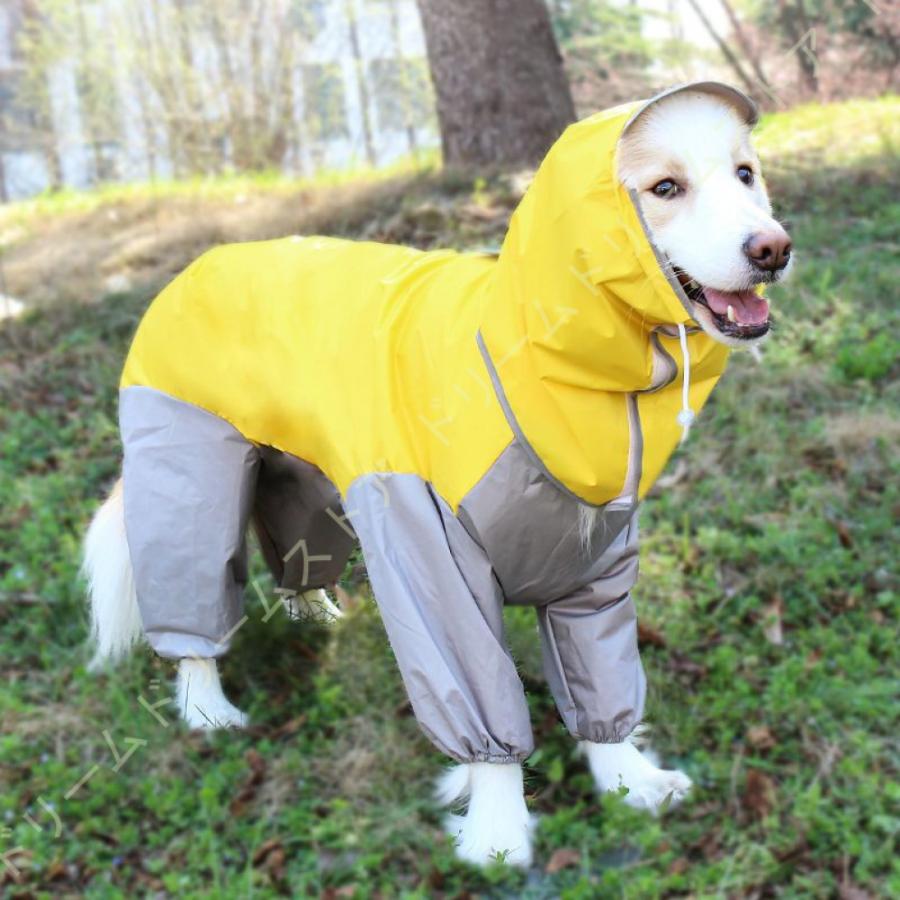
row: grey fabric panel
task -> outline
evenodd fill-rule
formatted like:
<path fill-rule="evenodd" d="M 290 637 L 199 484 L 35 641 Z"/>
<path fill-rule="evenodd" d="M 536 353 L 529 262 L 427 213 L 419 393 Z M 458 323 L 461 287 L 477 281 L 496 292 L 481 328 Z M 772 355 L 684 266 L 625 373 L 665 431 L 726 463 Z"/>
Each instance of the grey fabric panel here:
<path fill-rule="evenodd" d="M 543 650 L 545 673 L 566 727 L 577 738 L 600 742 L 622 742 L 641 721 L 646 691 L 646 684 L 637 642 L 637 621 L 633 603 L 628 593 L 636 580 L 638 568 L 638 532 L 636 519 L 619 535 L 609 550 L 616 552 L 617 560 L 601 577 L 564 598 L 538 608 L 538 618 Z"/>
<path fill-rule="evenodd" d="M 338 490 L 316 466 L 270 447 L 259 447 L 260 467 L 257 480 L 254 510 L 254 523 L 265 559 L 277 582 L 284 589 L 300 592 L 332 583 L 337 580 L 356 541 L 351 525 L 344 515 Z"/>
<path fill-rule="evenodd" d="M 596 517 L 589 542 L 583 546 L 578 531 L 580 503 L 570 494 L 559 489 L 543 470 L 532 463 L 529 451 L 514 440 L 460 504 L 459 517 L 472 537 L 484 548 L 502 586 L 507 602 L 518 604 L 542 604 L 562 597 L 599 577 L 615 561 L 618 550 L 611 547 L 633 515 L 634 503 L 620 504 L 612 503 L 601 509 Z"/>
<path fill-rule="evenodd" d="M 144 631 L 153 649 L 163 657 L 217 657 L 228 651 L 230 633 L 242 616 L 242 590 L 247 578 L 245 533 L 252 502 L 258 464 L 258 452 L 233 426 L 217 416 L 148 387 L 134 386 L 120 390 L 119 418 L 124 448 L 124 498 L 126 531 Z"/>
<path fill-rule="evenodd" d="M 498 762 L 521 761 L 533 751 L 533 741 L 524 690 L 502 635 L 502 595 L 487 558 L 440 498 L 416 475 L 396 474 L 385 476 L 366 476 L 353 483 L 347 493 L 346 505 L 360 539 L 372 587 L 416 717 L 425 733 L 441 751 L 460 762 L 489 761 Z"/>

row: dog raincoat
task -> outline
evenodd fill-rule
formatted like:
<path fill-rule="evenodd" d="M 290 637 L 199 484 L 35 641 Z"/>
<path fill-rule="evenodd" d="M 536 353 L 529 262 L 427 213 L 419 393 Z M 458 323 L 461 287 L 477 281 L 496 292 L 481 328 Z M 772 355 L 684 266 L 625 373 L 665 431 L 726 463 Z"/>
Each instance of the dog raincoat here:
<path fill-rule="evenodd" d="M 145 634 L 163 657 L 220 656 L 241 621 L 246 526 L 252 519 L 273 574 L 284 590 L 303 591 L 335 581 L 357 539 L 413 709 L 424 731 L 442 751 L 460 761 L 519 761 L 533 750 L 526 698 L 503 635 L 502 605 L 524 604 L 536 607 L 547 677 L 566 726 L 577 738 L 621 742 L 641 719 L 645 689 L 630 591 L 637 573 L 636 508 L 680 439 L 682 405 L 700 408 L 725 367 L 727 349 L 696 328 L 680 285 L 665 274 L 640 218 L 636 200 L 614 177 L 615 149 L 620 136 L 660 97 L 598 113 L 569 127 L 549 152 L 513 216 L 499 256 L 306 237 L 222 246 L 204 254 L 161 292 L 143 317 L 124 367 L 120 396 L 126 529 Z M 752 101 L 728 86 L 706 82 L 674 89 L 715 93 L 754 121 Z M 692 364 L 688 398 L 683 398 L 685 348 Z"/>

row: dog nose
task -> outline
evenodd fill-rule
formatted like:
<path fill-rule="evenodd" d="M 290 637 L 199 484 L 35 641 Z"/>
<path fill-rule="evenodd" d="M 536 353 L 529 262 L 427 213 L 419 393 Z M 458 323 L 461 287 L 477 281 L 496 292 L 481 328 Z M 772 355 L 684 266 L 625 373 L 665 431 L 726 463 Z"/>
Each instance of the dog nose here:
<path fill-rule="evenodd" d="M 751 235 L 744 245 L 744 251 L 747 257 L 754 266 L 769 271 L 778 271 L 784 268 L 789 261 L 792 248 L 792 244 L 789 235 L 782 229 L 775 231 L 762 232 Z"/>

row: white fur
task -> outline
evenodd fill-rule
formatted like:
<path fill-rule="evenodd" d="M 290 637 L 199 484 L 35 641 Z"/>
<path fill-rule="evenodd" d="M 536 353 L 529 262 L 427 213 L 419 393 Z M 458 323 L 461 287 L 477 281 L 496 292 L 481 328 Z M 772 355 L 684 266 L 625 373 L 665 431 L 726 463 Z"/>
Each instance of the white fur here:
<path fill-rule="evenodd" d="M 134 584 L 132 567 L 125 531 L 122 483 L 120 478 L 109 497 L 94 516 L 85 537 L 82 570 L 87 580 L 90 607 L 91 633 L 96 649 L 88 668 L 95 670 L 125 657 L 142 638 L 143 630 Z M 176 687 L 176 701 L 183 718 L 191 728 L 244 727 L 247 718 L 224 697 L 215 660 L 181 660 Z"/>
<path fill-rule="evenodd" d="M 580 503 L 578 509 L 578 530 L 580 545 L 586 551 L 590 551 L 591 539 L 599 512 L 599 508 Z"/>
<path fill-rule="evenodd" d="M 624 800 L 629 806 L 657 814 L 665 807 L 677 805 L 686 797 L 692 786 L 691 780 L 681 771 L 660 769 L 655 765 L 650 753 L 642 753 L 635 744 L 635 734 L 624 742 L 603 744 L 585 741 L 582 745 L 598 790 L 602 792 L 614 792 L 625 786 L 627 790 Z"/>
<path fill-rule="evenodd" d="M 477 865 L 484 865 L 495 860 L 501 860 L 511 865 L 528 867 L 532 860 L 532 836 L 534 821 L 525 804 L 522 771 L 520 764 L 479 762 L 452 767 L 439 779 L 436 795 L 442 806 L 463 799 L 469 799 L 465 816 L 448 815 L 445 820 L 447 831 L 456 838 L 456 853 L 459 858 Z"/>
<path fill-rule="evenodd" d="M 751 142 L 749 127 L 730 104 L 701 93 L 686 93 L 670 97 L 650 109 L 618 145 L 617 172 L 624 184 L 638 193 L 641 210 L 651 231 L 654 243 L 674 265 L 688 273 L 701 284 L 723 291 L 746 290 L 766 279 L 751 265 L 744 252 L 745 242 L 757 232 L 784 234 L 782 226 L 773 217 L 758 158 Z M 747 346 L 751 341 L 722 334 L 704 306 L 695 303 L 693 313 L 700 326 L 719 342 L 734 346 Z M 652 191 L 653 186 L 665 178 L 673 178 L 685 187 L 675 199 L 658 198 Z M 744 185 L 736 175 L 738 165 L 750 164 L 755 176 L 752 186 Z M 768 280 L 784 280 L 792 267 L 793 259 L 785 269 Z"/>
<path fill-rule="evenodd" d="M 134 585 L 132 568 L 126 539 L 121 480 L 114 487 L 109 497 L 96 513 L 90 525 L 85 538 L 82 570 L 87 580 L 90 603 L 91 634 L 95 644 L 95 654 L 88 668 L 95 670 L 107 662 L 114 662 L 126 656 L 142 635 L 142 627 Z"/>
<path fill-rule="evenodd" d="M 176 686 L 176 701 L 180 714 L 186 723 L 193 729 L 211 729 L 233 727 L 247 727 L 247 716 L 228 701 L 223 692 L 215 659 L 197 659 L 182 659 L 179 664 Z"/>

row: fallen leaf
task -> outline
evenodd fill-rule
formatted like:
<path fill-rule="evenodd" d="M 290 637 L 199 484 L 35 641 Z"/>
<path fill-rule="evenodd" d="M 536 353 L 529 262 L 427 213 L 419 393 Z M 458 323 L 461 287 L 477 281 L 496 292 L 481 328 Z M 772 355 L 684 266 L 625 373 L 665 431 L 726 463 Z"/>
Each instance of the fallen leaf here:
<path fill-rule="evenodd" d="M 264 862 L 270 853 L 282 848 L 282 844 L 279 838 L 273 838 L 265 841 L 255 850 L 251 858 L 253 866 L 258 866 Z"/>
<path fill-rule="evenodd" d="M 742 800 L 743 806 L 758 819 L 762 819 L 774 809 L 776 798 L 776 784 L 772 778 L 759 770 L 748 769 L 745 789 Z"/>
<path fill-rule="evenodd" d="M 667 642 L 661 633 L 650 625 L 639 621 L 638 626 L 638 639 L 640 644 L 650 646 L 654 646 L 662 648 L 667 647 Z"/>
<path fill-rule="evenodd" d="M 246 751 L 245 757 L 254 776 L 262 776 L 265 774 L 266 764 L 265 760 L 259 752 L 252 747 Z"/>
<path fill-rule="evenodd" d="M 686 657 L 676 655 L 672 655 L 668 662 L 668 666 L 671 670 L 700 678 L 706 677 L 707 672 L 707 667 Z"/>
<path fill-rule="evenodd" d="M 47 868 L 44 874 L 44 878 L 48 881 L 63 880 L 68 878 L 69 876 L 67 869 L 64 863 L 58 860 L 56 860 Z"/>
<path fill-rule="evenodd" d="M 566 868 L 574 867 L 579 865 L 581 861 L 581 852 L 573 848 L 559 848 L 552 854 L 545 867 L 546 874 L 554 874 Z"/>
<path fill-rule="evenodd" d="M 767 725 L 757 725 L 749 728 L 746 735 L 747 740 L 750 745 L 756 749 L 765 750 L 773 748 L 776 744 L 776 739 Z"/>
<path fill-rule="evenodd" d="M 229 806 L 230 813 L 235 816 L 242 814 L 248 805 L 254 798 L 259 787 L 265 778 L 266 766 L 265 760 L 259 752 L 252 748 L 245 753 L 245 758 L 250 768 L 250 773 L 247 779 L 237 794 L 232 800 Z"/>
<path fill-rule="evenodd" d="M 854 541 L 848 524 L 841 520 L 835 519 L 830 521 L 837 533 L 840 543 L 845 549 L 849 549 L 853 547 Z"/>
<path fill-rule="evenodd" d="M 275 738 L 289 736 L 295 734 L 306 722 L 307 717 L 306 714 L 302 714 L 289 720 L 275 729 L 270 735 Z"/>
<path fill-rule="evenodd" d="M 668 868 L 668 874 L 675 875 L 683 874 L 689 867 L 689 861 L 684 857 L 678 857 L 672 862 Z"/>
<path fill-rule="evenodd" d="M 803 857 L 809 850 L 809 846 L 807 841 L 805 835 L 801 835 L 799 839 L 789 847 L 782 849 L 773 851 L 774 857 L 781 863 L 797 860 Z"/>
<path fill-rule="evenodd" d="M 808 671 L 820 662 L 822 658 L 822 651 L 816 647 L 806 657 L 804 663 L 804 669 Z"/>
<path fill-rule="evenodd" d="M 284 874 L 286 855 L 284 848 L 280 846 L 275 848 L 266 856 L 265 867 L 274 881 L 282 881 L 284 878 Z"/>

